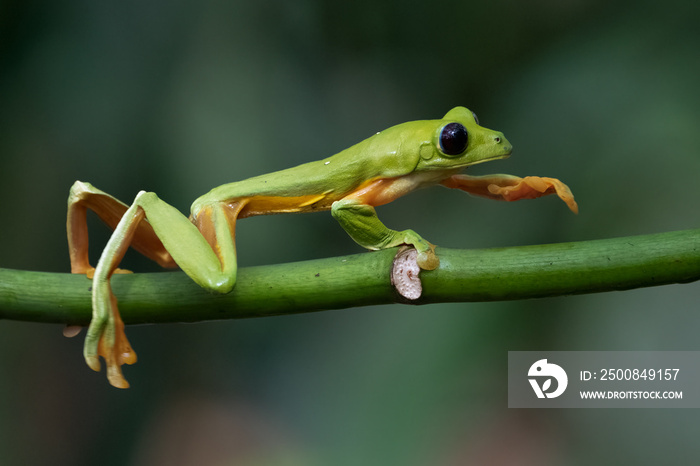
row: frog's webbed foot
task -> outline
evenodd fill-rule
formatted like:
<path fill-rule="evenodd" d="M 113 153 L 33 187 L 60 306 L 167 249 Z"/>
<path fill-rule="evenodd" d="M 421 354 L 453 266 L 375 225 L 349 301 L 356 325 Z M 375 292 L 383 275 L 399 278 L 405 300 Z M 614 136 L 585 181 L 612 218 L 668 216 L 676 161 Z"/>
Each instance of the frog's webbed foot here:
<path fill-rule="evenodd" d="M 505 201 L 514 201 L 524 199 L 533 199 L 551 194 L 555 194 L 563 201 L 564 201 L 572 212 L 578 213 L 578 206 L 570 189 L 566 184 L 555 178 L 531 176 L 527 176 L 519 180 L 516 184 L 512 185 L 500 186 L 496 184 L 491 184 L 487 187 L 490 193 L 501 196 Z"/>
<path fill-rule="evenodd" d="M 523 178 L 511 175 L 488 175 L 482 176 L 454 175 L 441 182 L 445 187 L 460 189 L 474 195 L 496 200 L 515 201 L 525 199 L 533 199 L 551 194 L 555 194 L 564 201 L 572 212 L 578 213 L 578 206 L 571 191 L 567 185 L 555 178 L 528 176 Z"/>
<path fill-rule="evenodd" d="M 86 362 L 90 368 L 96 371 L 100 371 L 101 367 L 99 356 L 104 358 L 107 368 L 107 376 L 110 384 L 118 388 L 128 388 L 129 384 L 123 376 L 121 369 L 122 364 L 134 364 L 138 358 L 129 343 L 124 331 L 124 325 L 117 308 L 116 298 L 109 289 L 108 310 L 105 318 L 93 318 L 87 332 L 84 350 L 84 355 Z"/>

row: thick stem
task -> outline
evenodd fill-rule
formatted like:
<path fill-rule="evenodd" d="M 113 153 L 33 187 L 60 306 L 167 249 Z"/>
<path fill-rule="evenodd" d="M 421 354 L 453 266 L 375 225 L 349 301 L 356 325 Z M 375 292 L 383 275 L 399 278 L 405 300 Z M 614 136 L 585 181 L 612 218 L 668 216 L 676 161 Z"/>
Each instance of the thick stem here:
<path fill-rule="evenodd" d="M 423 295 L 415 304 L 507 300 L 610 291 L 700 280 L 700 229 L 658 234 L 571 243 L 477 250 L 436 249 L 441 261 L 438 270 L 421 272 Z M 390 273 L 396 249 L 350 256 L 240 269 L 235 291 L 227 295 L 208 294 L 181 272 L 120 275 L 113 276 L 113 288 L 125 323 L 189 322 L 206 320 L 257 317 L 402 302 L 391 285 Z M 90 318 L 90 281 L 81 275 L 60 274 L 0 269 L 0 318 L 18 320 L 86 325 Z"/>

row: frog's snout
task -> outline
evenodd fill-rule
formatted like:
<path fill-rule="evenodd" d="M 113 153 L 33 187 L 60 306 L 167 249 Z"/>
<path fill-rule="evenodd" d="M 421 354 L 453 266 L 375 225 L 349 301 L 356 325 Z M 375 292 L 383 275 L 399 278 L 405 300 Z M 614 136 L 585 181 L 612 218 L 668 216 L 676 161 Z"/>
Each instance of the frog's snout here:
<path fill-rule="evenodd" d="M 506 139 L 503 133 L 497 132 L 492 135 L 492 139 L 495 145 L 499 146 L 499 149 L 506 155 L 510 155 L 512 151 L 513 147 L 511 143 Z"/>

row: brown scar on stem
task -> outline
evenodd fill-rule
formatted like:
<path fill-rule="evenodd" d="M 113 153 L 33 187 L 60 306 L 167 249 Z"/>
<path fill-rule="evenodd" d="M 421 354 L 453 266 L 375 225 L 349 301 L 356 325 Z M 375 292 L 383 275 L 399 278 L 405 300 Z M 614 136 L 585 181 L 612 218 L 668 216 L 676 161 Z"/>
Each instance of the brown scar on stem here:
<path fill-rule="evenodd" d="M 392 284 L 400 296 L 410 301 L 416 301 L 422 294 L 422 285 L 419 277 L 420 269 L 417 263 L 417 251 L 413 248 L 403 246 L 397 253 L 392 264 L 391 279 Z"/>

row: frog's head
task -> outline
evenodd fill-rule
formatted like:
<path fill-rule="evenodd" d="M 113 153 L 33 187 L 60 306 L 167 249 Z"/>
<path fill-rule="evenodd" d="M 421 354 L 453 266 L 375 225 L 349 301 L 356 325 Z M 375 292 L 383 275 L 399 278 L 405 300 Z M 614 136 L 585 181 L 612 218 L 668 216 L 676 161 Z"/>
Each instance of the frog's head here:
<path fill-rule="evenodd" d="M 435 120 L 430 123 L 435 123 L 432 137 L 421 144 L 420 151 L 421 159 L 418 164 L 418 169 L 438 169 L 461 168 L 491 160 L 499 159 L 508 157 L 512 151 L 512 146 L 501 132 L 491 130 L 480 126 L 476 114 L 464 107 L 456 107 L 448 112 L 441 120 Z"/>

